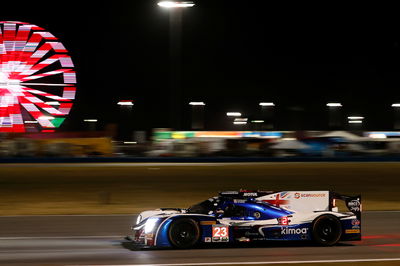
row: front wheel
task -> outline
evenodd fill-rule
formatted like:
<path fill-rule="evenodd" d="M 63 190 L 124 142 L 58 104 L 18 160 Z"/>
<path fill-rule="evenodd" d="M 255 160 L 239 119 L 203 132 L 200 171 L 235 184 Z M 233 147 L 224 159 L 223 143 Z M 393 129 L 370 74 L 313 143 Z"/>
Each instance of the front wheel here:
<path fill-rule="evenodd" d="M 170 242 L 174 247 L 184 249 L 193 247 L 198 241 L 200 237 L 200 229 L 198 223 L 192 219 L 188 218 L 181 218 L 183 219 L 178 219 L 172 222 L 169 229 L 168 233 Z"/>
<path fill-rule="evenodd" d="M 313 223 L 312 228 L 312 237 L 315 242 L 320 245 L 325 246 L 331 246 L 335 244 L 339 241 L 342 234 L 342 227 L 340 222 L 338 218 L 332 215 L 323 215 L 316 218 Z"/>

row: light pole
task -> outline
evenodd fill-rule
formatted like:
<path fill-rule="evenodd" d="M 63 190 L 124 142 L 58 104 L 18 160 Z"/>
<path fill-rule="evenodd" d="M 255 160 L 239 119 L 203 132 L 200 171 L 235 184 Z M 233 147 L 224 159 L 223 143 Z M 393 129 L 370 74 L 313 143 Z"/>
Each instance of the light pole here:
<path fill-rule="evenodd" d="M 356 130 L 360 130 L 362 127 L 364 121 L 364 117 L 362 116 L 348 116 L 347 118 L 350 129 Z"/>
<path fill-rule="evenodd" d="M 170 126 L 173 129 L 177 130 L 181 129 L 182 111 L 181 101 L 182 97 L 181 76 L 181 51 L 182 19 L 183 9 L 195 6 L 194 2 L 190 1 L 160 1 L 157 5 L 168 10 L 169 12 L 169 20 L 170 42 L 170 110 L 169 114 Z"/>
<path fill-rule="evenodd" d="M 236 118 L 238 118 L 242 116 L 242 113 L 241 112 L 233 111 L 228 111 L 230 112 L 226 112 L 226 116 L 228 117 L 228 122 L 227 129 L 231 129 L 233 124 L 234 125 L 236 124 L 234 123 Z"/>
<path fill-rule="evenodd" d="M 203 102 L 189 102 L 189 104 L 191 107 L 191 129 L 196 130 L 200 130 L 204 129 L 204 109 L 205 103 Z"/>
<path fill-rule="evenodd" d="M 393 107 L 394 117 L 394 125 L 393 125 L 395 130 L 399 130 L 400 128 L 400 103 L 393 103 L 391 106 Z"/>
<path fill-rule="evenodd" d="M 261 117 L 264 122 L 262 123 L 263 125 L 264 126 L 260 129 L 267 129 L 272 130 L 274 127 L 274 110 L 275 104 L 272 102 L 260 102 L 259 105 L 261 108 Z"/>
<path fill-rule="evenodd" d="M 246 118 L 236 117 L 233 122 L 233 124 L 241 130 L 245 129 L 247 124 L 248 118 Z"/>
<path fill-rule="evenodd" d="M 328 107 L 328 125 L 329 129 L 337 129 L 341 128 L 342 121 L 341 120 L 341 110 L 342 104 L 338 102 L 330 102 L 325 105 Z"/>
<path fill-rule="evenodd" d="M 98 120 L 96 119 L 84 119 L 83 121 L 85 122 L 89 131 L 96 131 L 96 127 Z"/>
<path fill-rule="evenodd" d="M 127 140 L 132 135 L 133 127 L 133 108 L 134 104 L 132 100 L 121 100 L 116 103 L 119 107 L 119 117 L 118 134 L 118 138 L 123 140 Z"/>
<path fill-rule="evenodd" d="M 259 119 L 255 119 L 257 120 L 253 120 L 249 121 L 251 122 L 253 126 L 252 128 L 257 131 L 261 131 L 262 127 L 262 124 L 266 121 Z"/>

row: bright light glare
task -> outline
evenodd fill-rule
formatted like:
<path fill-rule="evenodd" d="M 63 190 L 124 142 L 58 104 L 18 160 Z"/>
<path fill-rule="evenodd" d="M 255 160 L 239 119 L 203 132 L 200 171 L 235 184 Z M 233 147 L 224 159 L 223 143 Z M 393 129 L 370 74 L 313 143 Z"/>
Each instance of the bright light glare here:
<path fill-rule="evenodd" d="M 232 117 L 240 117 L 242 114 L 239 112 L 227 112 L 226 115 Z"/>
<path fill-rule="evenodd" d="M 233 124 L 238 125 L 243 125 L 248 123 L 245 121 L 234 121 Z"/>
<path fill-rule="evenodd" d="M 145 228 L 145 233 L 147 234 L 152 232 L 155 226 L 158 221 L 158 218 L 150 218 L 146 221 Z"/>
<path fill-rule="evenodd" d="M 351 120 L 349 121 L 348 122 L 348 123 L 353 124 L 360 124 L 364 121 L 360 120 Z"/>
<path fill-rule="evenodd" d="M 348 119 L 351 120 L 361 120 L 365 118 L 361 116 L 360 116 L 349 116 Z"/>
<path fill-rule="evenodd" d="M 137 142 L 133 141 L 124 141 L 123 144 L 137 144 Z"/>
<path fill-rule="evenodd" d="M 128 100 L 122 100 L 120 101 L 116 104 L 123 106 L 123 105 L 126 106 L 132 106 L 134 105 L 132 101 Z"/>
<path fill-rule="evenodd" d="M 394 103 L 390 106 L 395 107 L 400 107 L 400 103 Z"/>
<path fill-rule="evenodd" d="M 30 124 L 36 124 L 39 122 L 37 121 L 28 121 L 30 120 L 26 121 L 23 123 Z"/>
<path fill-rule="evenodd" d="M 327 103 L 327 106 L 330 107 L 342 107 L 342 104 L 340 103 Z"/>
<path fill-rule="evenodd" d="M 252 120 L 251 123 L 264 123 L 264 120 Z"/>
<path fill-rule="evenodd" d="M 158 6 L 166 8 L 180 8 L 193 7 L 195 5 L 194 2 L 190 1 L 177 2 L 175 1 L 162 1 L 158 3 Z"/>
<path fill-rule="evenodd" d="M 95 119 L 85 119 L 82 121 L 87 122 L 96 122 L 99 120 Z"/>
<path fill-rule="evenodd" d="M 259 105 L 262 106 L 274 106 L 276 105 L 272 102 L 260 102 Z"/>
<path fill-rule="evenodd" d="M 206 104 L 203 102 L 190 102 L 189 105 L 199 106 L 203 106 Z"/>
<path fill-rule="evenodd" d="M 371 133 L 373 134 L 369 134 L 370 139 L 371 138 L 382 139 L 388 138 L 387 137 L 385 134 L 381 133 Z"/>
<path fill-rule="evenodd" d="M 239 122 L 247 122 L 248 118 L 235 118 L 234 121 Z"/>

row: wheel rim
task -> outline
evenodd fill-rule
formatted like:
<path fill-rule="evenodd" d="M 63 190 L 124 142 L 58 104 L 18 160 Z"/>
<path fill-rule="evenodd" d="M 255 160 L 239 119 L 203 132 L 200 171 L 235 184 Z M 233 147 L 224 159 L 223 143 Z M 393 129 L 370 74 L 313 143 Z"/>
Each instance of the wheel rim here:
<path fill-rule="evenodd" d="M 317 228 L 317 230 L 316 232 L 318 237 L 324 242 L 328 242 L 335 241 L 337 238 L 339 229 L 337 223 L 331 220 L 324 220 L 326 221 L 321 221 L 321 222 Z"/>
<path fill-rule="evenodd" d="M 180 224 L 172 229 L 171 235 L 178 246 L 185 246 L 193 244 L 196 240 L 197 231 L 196 228 L 190 223 L 186 222 Z"/>

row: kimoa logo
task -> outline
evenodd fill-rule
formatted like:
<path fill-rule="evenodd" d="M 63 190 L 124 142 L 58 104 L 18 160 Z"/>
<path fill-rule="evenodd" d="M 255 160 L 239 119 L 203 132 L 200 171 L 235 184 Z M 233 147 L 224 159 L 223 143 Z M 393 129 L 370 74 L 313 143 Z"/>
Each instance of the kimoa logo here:
<path fill-rule="evenodd" d="M 281 234 L 307 234 L 308 230 L 308 228 L 289 228 L 285 227 L 281 229 Z"/>

